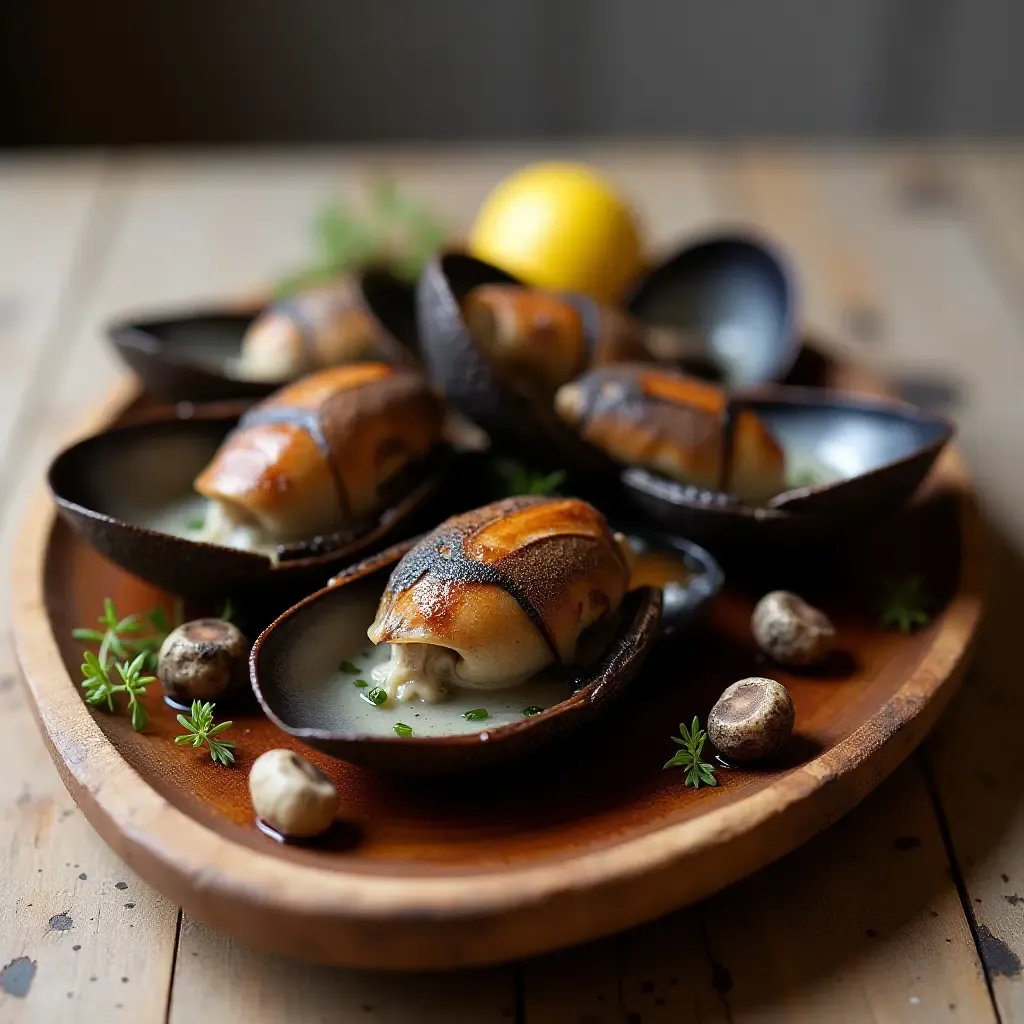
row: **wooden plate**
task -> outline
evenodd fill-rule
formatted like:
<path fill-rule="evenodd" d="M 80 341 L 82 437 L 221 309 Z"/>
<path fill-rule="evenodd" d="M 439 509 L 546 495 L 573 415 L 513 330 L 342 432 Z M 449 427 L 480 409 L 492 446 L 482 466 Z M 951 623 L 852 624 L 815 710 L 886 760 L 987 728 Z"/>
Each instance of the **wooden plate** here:
<path fill-rule="evenodd" d="M 789 851 L 846 812 L 913 750 L 936 720 L 960 677 L 981 610 L 981 530 L 962 463 L 952 450 L 940 460 L 921 502 L 888 531 L 804 591 L 834 617 L 845 654 L 820 675 L 785 673 L 757 661 L 747 622 L 755 594 L 730 586 L 712 609 L 707 628 L 664 649 L 645 670 L 621 708 L 580 746 L 513 778 L 442 783 L 393 781 L 304 749 L 338 784 L 344 821 L 323 846 L 282 846 L 260 833 L 252 822 L 246 782 L 251 761 L 268 747 L 297 745 L 257 714 L 235 715 L 238 765 L 228 770 L 171 741 L 179 727 L 155 690 L 147 701 L 152 723 L 145 734 L 132 733 L 126 717 L 94 712 L 83 702 L 77 682 L 81 650 L 69 631 L 94 620 L 106 595 L 123 611 L 148 609 L 162 596 L 105 562 L 59 523 L 41 492 L 18 538 L 14 574 L 14 625 L 19 657 L 40 727 L 68 789 L 105 840 L 146 880 L 207 923 L 265 947 L 318 961 L 387 968 L 457 967 L 521 957 L 625 928 L 711 893 Z M 705 715 L 722 688 L 739 677 L 772 673 L 790 688 L 797 710 L 797 734 L 779 764 L 759 771 L 720 770 L 717 789 L 686 790 L 680 770 L 663 770 L 678 722 Z M 874 605 L 879 577 L 920 572 L 941 606 L 931 625 L 910 637 L 879 629 Z M 88 427 L 94 429 L 117 418 L 134 395 L 125 387 Z M 878 390 L 870 380 L 841 368 L 831 381 Z"/>

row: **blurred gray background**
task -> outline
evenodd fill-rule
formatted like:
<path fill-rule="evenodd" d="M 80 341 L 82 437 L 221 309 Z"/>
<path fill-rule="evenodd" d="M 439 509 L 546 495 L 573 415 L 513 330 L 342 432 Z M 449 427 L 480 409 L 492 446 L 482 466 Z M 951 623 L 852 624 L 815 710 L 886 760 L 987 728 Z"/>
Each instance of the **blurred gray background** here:
<path fill-rule="evenodd" d="M 409 0 L 113 0 L 7 0 L 0 8 L 0 144 L 343 141 L 395 139 L 508 139 L 582 136 L 938 137 L 1011 135 L 1024 133 L 1024 0 Z"/>

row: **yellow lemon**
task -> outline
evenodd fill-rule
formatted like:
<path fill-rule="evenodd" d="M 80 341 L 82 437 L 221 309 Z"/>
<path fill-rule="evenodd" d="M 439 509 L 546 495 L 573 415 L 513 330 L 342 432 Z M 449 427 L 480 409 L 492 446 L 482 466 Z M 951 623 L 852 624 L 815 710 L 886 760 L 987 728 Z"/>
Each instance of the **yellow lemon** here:
<path fill-rule="evenodd" d="M 603 300 L 616 300 L 641 269 L 641 239 L 632 210 L 593 169 L 583 164 L 552 162 L 528 166 L 501 182 L 485 200 L 468 238 L 472 254 L 518 276 L 531 285 L 545 289 L 582 292 Z"/>

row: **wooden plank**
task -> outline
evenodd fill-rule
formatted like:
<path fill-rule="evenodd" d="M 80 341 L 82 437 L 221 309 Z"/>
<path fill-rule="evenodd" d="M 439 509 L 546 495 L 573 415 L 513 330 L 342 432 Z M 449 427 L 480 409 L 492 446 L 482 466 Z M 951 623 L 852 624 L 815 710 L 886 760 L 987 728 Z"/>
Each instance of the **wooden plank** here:
<path fill-rule="evenodd" d="M 949 864 L 919 762 L 911 761 L 850 816 L 802 850 L 703 905 L 619 938 L 593 961 L 590 948 L 528 964 L 526 982 L 527 1019 L 555 1020 L 592 1015 L 597 1021 L 620 1020 L 630 1012 L 646 1022 L 678 1020 L 866 1020 L 941 1019 L 976 1021 L 995 1019 L 970 931 L 949 873 Z M 888 321 L 888 295 L 880 289 L 871 259 L 828 203 L 827 178 L 843 159 L 744 150 L 737 159 L 714 155 L 709 163 L 721 197 L 739 218 L 779 238 L 791 251 L 805 278 L 809 324 L 833 332 L 845 332 L 844 348 L 855 349 L 859 342 L 844 311 L 858 307 L 875 310 Z M 594 989 L 600 981 L 617 996 L 613 1006 L 595 1005 Z M 558 978 L 565 974 L 575 982 L 559 987 Z"/>
<path fill-rule="evenodd" d="M 998 155 L 990 167 L 981 157 L 967 161 L 966 174 L 951 174 L 949 161 L 935 157 L 931 170 L 952 180 L 951 202 L 863 227 L 877 233 L 874 244 L 904 263 L 899 300 L 918 319 L 926 339 L 963 383 L 966 395 L 960 417 L 962 438 L 988 502 L 993 533 L 990 609 L 977 649 L 976 668 L 926 750 L 971 909 L 976 935 L 1003 1022 L 1024 1020 L 1024 994 L 1020 982 L 1024 943 L 1024 826 L 1019 723 L 1024 712 L 1024 697 L 1014 680 L 1024 587 L 1024 484 L 1020 472 L 1020 438 L 1024 432 L 1024 412 L 1016 385 L 1024 376 L 1024 307 L 1019 303 L 1024 273 L 1008 244 L 1020 206 L 1006 191 L 983 192 L 981 182 L 1009 187 L 1017 160 Z M 905 166 L 892 163 L 881 169 L 879 178 L 859 187 L 898 193 L 905 185 Z"/>
<path fill-rule="evenodd" d="M 947 161 L 945 173 L 953 179 L 959 191 L 968 229 L 973 228 L 982 239 L 984 248 L 990 253 L 989 265 L 993 274 L 1004 280 L 1012 298 L 1020 310 L 1024 313 L 1024 297 L 1019 286 L 1024 279 L 1024 152 L 1019 147 L 1014 149 L 972 150 L 956 153 Z"/>
<path fill-rule="evenodd" d="M 916 759 L 904 765 L 860 807 L 800 851 L 712 900 L 704 910 L 708 944 L 716 968 L 720 991 L 734 1021 L 892 1021 L 901 1020 L 982 1022 L 995 1019 L 970 931 L 949 876 L 945 846 Z"/>
<path fill-rule="evenodd" d="M 190 1024 L 198 1020 L 226 1019 L 255 1024 L 277 1024 L 282 1021 L 371 1021 L 375 1024 L 445 1024 L 462 1020 L 482 1024 L 509 1024 L 515 1015 L 515 988 L 511 969 L 464 971 L 454 974 L 384 974 L 316 966 L 256 951 L 187 917 L 183 923 L 179 956 L 169 1014 L 169 1024 Z"/>
<path fill-rule="evenodd" d="M 19 686 L 7 632 L 0 639 L 0 709 L 6 726 L 0 750 L 0 847 L 6 850 L 0 912 L 0 1021 L 122 1019 L 142 1022 L 163 1020 L 176 912 L 160 896 L 131 877 L 95 835 L 68 796 L 42 744 Z M 106 179 L 100 158 L 0 163 L 0 278 L 5 286 L 0 332 L 4 369 L 0 382 L 0 435 L 4 457 L 0 473 L 7 483 L 31 446 L 21 429 L 26 411 L 51 384 L 67 361 L 94 269 L 104 258 L 103 246 L 118 188 Z M 0 574 L 7 579 L 14 516 L 8 486 L 0 487 Z M 6 585 L 0 598 L 0 617 L 6 618 L 8 595 Z M 162 959 L 156 937 L 169 934 Z"/>

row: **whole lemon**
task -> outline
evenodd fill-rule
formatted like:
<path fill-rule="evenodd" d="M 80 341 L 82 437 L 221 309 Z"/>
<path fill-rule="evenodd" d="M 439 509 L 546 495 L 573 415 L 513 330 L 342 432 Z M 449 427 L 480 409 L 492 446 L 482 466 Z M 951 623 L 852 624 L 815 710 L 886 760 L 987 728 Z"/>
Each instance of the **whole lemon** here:
<path fill-rule="evenodd" d="M 528 166 L 501 182 L 486 199 L 470 232 L 469 244 L 472 254 L 520 277 L 532 286 L 552 290 L 581 292 L 606 301 L 617 299 L 641 269 L 641 239 L 633 212 L 611 186 L 590 167 L 577 163 L 549 162 Z"/>

